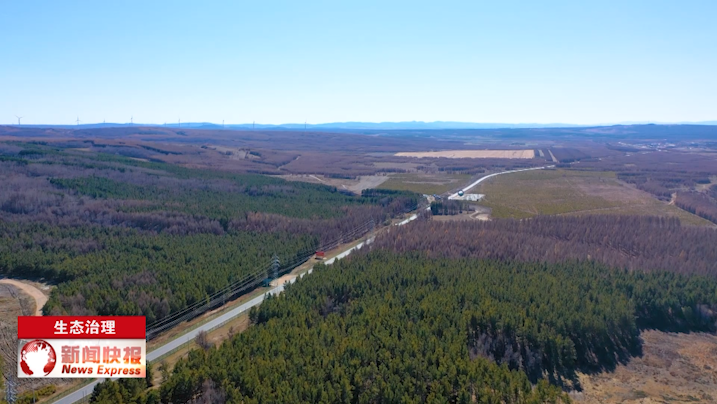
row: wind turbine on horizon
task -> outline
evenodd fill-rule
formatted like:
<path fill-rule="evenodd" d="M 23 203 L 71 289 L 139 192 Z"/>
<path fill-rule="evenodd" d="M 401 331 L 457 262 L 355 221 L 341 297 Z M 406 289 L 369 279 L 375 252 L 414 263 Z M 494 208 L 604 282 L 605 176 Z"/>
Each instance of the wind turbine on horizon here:
<path fill-rule="evenodd" d="M 18 119 L 18 126 L 20 126 L 21 125 L 21 121 L 22 117 L 16 115 L 15 117 Z"/>
<path fill-rule="evenodd" d="M 80 122 L 79 117 L 77 117 L 76 121 L 76 125 L 79 126 L 79 125 L 81 121 Z"/>

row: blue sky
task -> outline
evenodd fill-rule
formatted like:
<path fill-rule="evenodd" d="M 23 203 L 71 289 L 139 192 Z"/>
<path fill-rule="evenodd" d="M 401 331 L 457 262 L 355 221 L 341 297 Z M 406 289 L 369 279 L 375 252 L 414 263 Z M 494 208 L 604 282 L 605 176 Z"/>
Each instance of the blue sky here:
<path fill-rule="evenodd" d="M 23 124 L 70 124 L 78 117 L 84 122 L 143 122 L 152 123 L 200 121 L 240 123 L 255 121 L 261 123 L 424 120 L 521 123 L 559 122 L 585 124 L 630 121 L 698 121 L 717 120 L 717 1 L 402 1 L 245 1 L 3 1 L 0 13 L 0 124 L 16 122 L 15 115 L 24 116 Z"/>

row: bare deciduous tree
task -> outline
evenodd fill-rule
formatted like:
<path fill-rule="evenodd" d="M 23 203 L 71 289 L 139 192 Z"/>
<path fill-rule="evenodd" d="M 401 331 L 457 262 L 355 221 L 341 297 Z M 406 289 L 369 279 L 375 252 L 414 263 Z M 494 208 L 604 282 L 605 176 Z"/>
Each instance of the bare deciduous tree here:
<path fill-rule="evenodd" d="M 214 345 L 209 339 L 208 333 L 205 331 L 201 331 L 196 335 L 195 339 L 195 343 L 200 347 L 205 350 L 209 350 Z"/>

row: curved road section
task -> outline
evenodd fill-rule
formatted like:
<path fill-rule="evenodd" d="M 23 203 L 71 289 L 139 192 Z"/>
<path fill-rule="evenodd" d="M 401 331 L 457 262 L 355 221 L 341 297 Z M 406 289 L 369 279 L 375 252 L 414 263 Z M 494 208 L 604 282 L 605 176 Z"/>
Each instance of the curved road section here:
<path fill-rule="evenodd" d="M 147 354 L 147 361 L 154 361 L 194 339 L 200 331 L 209 331 L 220 326 L 233 318 L 238 316 L 253 307 L 260 305 L 268 294 L 280 294 L 284 289 L 285 283 L 274 288 L 263 294 L 258 296 L 239 306 L 204 324 L 199 327 L 188 332 L 161 346 Z M 91 395 L 96 385 L 105 379 L 99 379 L 55 401 L 55 404 L 72 404 L 83 400 Z M 324 262 L 325 265 L 330 265 L 339 260 L 347 256 L 352 252 L 372 242 L 373 238 L 359 244 Z M 312 272 L 312 268 L 300 275 L 300 277 Z M 292 278 L 288 283 L 294 283 L 297 278 Z"/>
<path fill-rule="evenodd" d="M 546 169 L 556 167 L 553 165 L 548 166 L 538 167 L 523 169 L 506 171 L 492 174 L 482 177 L 459 191 L 461 191 L 465 193 L 476 186 L 480 183 L 489 178 L 504 174 L 536 170 Z M 450 199 L 455 199 L 459 198 L 458 193 L 454 193 L 447 198 Z"/>
<path fill-rule="evenodd" d="M 42 316 L 42 308 L 48 300 L 48 297 L 41 291 L 35 287 L 19 281 L 11 279 L 0 279 L 0 284 L 7 284 L 13 286 L 34 299 L 36 307 L 34 316 Z"/>

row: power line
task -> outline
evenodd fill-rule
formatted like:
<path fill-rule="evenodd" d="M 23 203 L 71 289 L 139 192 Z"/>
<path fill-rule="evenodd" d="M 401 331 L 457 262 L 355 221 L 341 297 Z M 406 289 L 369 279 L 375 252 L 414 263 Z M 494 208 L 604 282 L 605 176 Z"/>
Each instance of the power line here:
<path fill-rule="evenodd" d="M 286 260 L 284 266 L 280 265 L 281 261 L 278 256 L 274 255 L 270 264 L 258 268 L 203 299 L 195 302 L 181 310 L 148 325 L 146 334 L 148 339 L 152 339 L 162 332 L 173 327 L 181 322 L 190 320 L 216 307 L 223 305 L 228 301 L 239 296 L 248 290 L 252 290 L 266 279 L 270 271 L 274 278 L 281 276 L 305 262 L 318 251 L 333 249 L 345 241 L 357 239 L 372 230 L 375 222 L 372 217 L 371 219 L 351 229 L 332 240 L 323 242 L 315 248 L 311 248 L 300 251 L 292 258 Z"/>
<path fill-rule="evenodd" d="M 177 324 L 194 318 L 214 308 L 224 305 L 227 301 L 239 296 L 248 290 L 252 290 L 264 281 L 271 270 L 274 278 L 281 276 L 305 262 L 318 251 L 330 250 L 345 242 L 357 239 L 370 232 L 374 232 L 375 222 L 373 218 L 341 234 L 335 239 L 328 241 L 324 241 L 315 248 L 309 248 L 299 252 L 292 258 L 286 260 L 286 264 L 282 267 L 276 268 L 278 256 L 274 255 L 270 264 L 258 268 L 203 299 L 195 302 L 181 310 L 154 322 L 147 326 L 147 339 L 153 339 L 161 332 L 173 327 Z M 405 208 L 404 213 L 417 209 L 418 204 Z"/>

